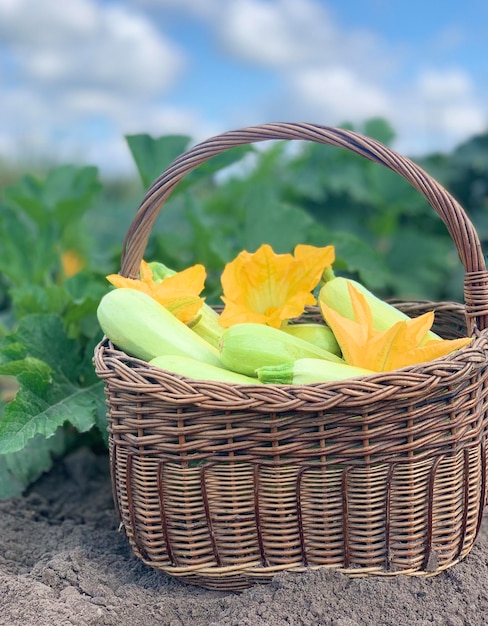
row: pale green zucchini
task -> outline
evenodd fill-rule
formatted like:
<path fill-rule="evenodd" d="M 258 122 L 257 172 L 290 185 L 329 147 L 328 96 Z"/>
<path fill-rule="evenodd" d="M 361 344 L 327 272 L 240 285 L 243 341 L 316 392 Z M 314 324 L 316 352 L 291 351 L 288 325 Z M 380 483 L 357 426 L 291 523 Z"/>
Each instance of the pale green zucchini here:
<path fill-rule="evenodd" d="M 204 363 L 195 359 L 183 356 L 175 355 L 165 355 L 156 357 L 149 362 L 152 365 L 167 371 L 197 380 L 202 380 L 224 382 L 238 384 L 262 384 L 255 378 L 246 376 L 221 367 L 217 367 L 208 363 Z"/>
<path fill-rule="evenodd" d="M 226 368 L 250 376 L 256 376 L 256 369 L 266 365 L 278 365 L 301 358 L 320 358 L 334 362 L 343 363 L 342 359 L 332 353 L 317 347 L 306 341 L 275 328 L 260 324 L 250 323 L 242 323 L 229 327 L 223 334 L 219 345 L 221 361 Z"/>
<path fill-rule="evenodd" d="M 221 365 L 217 349 L 207 343 L 154 299 L 142 292 L 128 288 L 119 288 L 109 292 L 102 298 L 97 310 L 97 316 L 101 327 L 106 336 L 119 348 L 130 355 L 148 361 L 157 356 L 168 354 L 187 356 L 217 366 Z"/>
<path fill-rule="evenodd" d="M 294 336 L 309 342 L 316 346 L 339 356 L 341 356 L 341 351 L 338 343 L 332 331 L 329 327 L 322 324 L 314 323 L 300 323 L 298 324 L 289 324 L 282 327 L 282 330 Z"/>
<path fill-rule="evenodd" d="M 344 363 L 334 363 L 323 359 L 309 358 L 303 358 L 290 362 L 275 366 L 264 366 L 257 369 L 257 374 L 260 381 L 267 384 L 303 384 L 323 382 L 328 382 L 341 380 L 374 374 L 375 372 L 369 370 L 348 365 Z"/>
<path fill-rule="evenodd" d="M 219 324 L 219 314 L 208 305 L 204 303 L 196 320 L 189 325 L 193 332 L 200 336 L 203 339 L 216 348 L 218 347 L 221 337 L 226 329 Z"/>

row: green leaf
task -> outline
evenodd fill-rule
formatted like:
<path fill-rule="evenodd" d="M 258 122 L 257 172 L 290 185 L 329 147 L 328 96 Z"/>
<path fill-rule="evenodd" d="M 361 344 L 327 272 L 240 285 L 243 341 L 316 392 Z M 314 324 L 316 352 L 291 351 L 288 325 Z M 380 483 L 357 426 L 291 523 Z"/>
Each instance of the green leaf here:
<path fill-rule="evenodd" d="M 188 173 L 171 195 L 185 191 L 191 186 L 199 182 L 205 181 L 211 183 L 214 175 L 241 162 L 246 155 L 255 151 L 253 145 L 245 145 L 241 146 L 237 146 L 213 157 L 200 165 L 194 170 Z"/>
<path fill-rule="evenodd" d="M 148 188 L 158 177 L 173 161 L 178 156 L 186 150 L 190 142 L 190 137 L 179 135 L 170 135 L 161 137 L 156 139 L 147 134 L 141 134 L 137 135 L 129 135 L 125 137 L 135 162 L 145 188 Z"/>
<path fill-rule="evenodd" d="M 83 167 L 66 166 L 53 169 L 47 177 L 44 193 L 45 203 L 53 207 L 54 214 L 58 222 L 65 228 L 76 224 L 83 215 L 93 206 L 93 202 L 101 189 L 101 184 L 98 178 L 98 168 L 91 166 Z"/>
<path fill-rule="evenodd" d="M 173 161 L 187 150 L 190 144 L 190 138 L 186 136 L 174 135 L 164 136 L 156 139 L 146 134 L 139 135 L 125 136 L 145 188 L 150 187 L 163 171 L 171 165 Z M 196 169 L 188 173 L 172 193 L 172 197 L 200 181 L 212 182 L 213 175 L 222 170 L 242 160 L 245 155 L 254 151 L 253 145 L 244 145 L 235 147 L 224 152 L 199 165 Z"/>
<path fill-rule="evenodd" d="M 21 283 L 26 280 L 26 256 L 23 254 L 29 247 L 32 251 L 32 246 L 35 240 L 31 233 L 25 228 L 20 219 L 16 219 L 13 210 L 4 205 L 0 205 L 0 237 L 1 241 L 0 250 L 0 272 L 10 283 L 17 284 Z M 25 246 L 26 250 L 22 250 Z"/>
<path fill-rule="evenodd" d="M 0 455 L 0 500 L 21 495 L 29 485 L 52 467 L 56 458 L 62 455 L 65 450 L 65 442 L 64 431 L 60 427 L 49 440 L 39 435 L 32 438 L 21 451 L 9 454 Z"/>
<path fill-rule="evenodd" d="M 192 237 L 191 246 L 196 259 L 206 267 L 207 271 L 216 268 L 221 268 L 226 259 L 226 252 L 228 252 L 228 247 L 222 232 L 219 228 L 214 216 L 208 211 L 206 206 L 201 204 L 189 194 L 185 198 L 185 215 L 189 223 L 192 227 Z"/>
<path fill-rule="evenodd" d="M 357 273 L 364 284 L 373 289 L 382 289 L 386 287 L 391 280 L 391 275 L 382 257 L 371 247 L 366 244 L 356 236 L 349 233 L 337 233 L 330 239 L 335 243 L 337 256 L 341 258 L 346 265 L 348 271 Z"/>
<path fill-rule="evenodd" d="M 0 269 L 10 283 L 16 286 L 38 284 L 46 286 L 62 279 L 61 262 L 62 252 L 68 249 L 78 252 L 82 258 L 87 258 L 91 241 L 82 220 L 85 214 L 93 205 L 94 199 L 100 190 L 97 168 L 91 167 L 61 166 L 49 172 L 43 180 L 30 176 L 26 176 L 5 191 L 6 202 L 0 209 Z"/>
<path fill-rule="evenodd" d="M 245 223 L 242 232 L 242 248 L 252 251 L 256 250 L 262 243 L 268 243 L 278 253 L 290 252 L 294 246 L 307 240 L 307 235 L 315 221 L 304 211 L 297 207 L 278 198 L 273 190 L 263 187 L 253 187 L 245 197 Z"/>
<path fill-rule="evenodd" d="M 362 283 L 370 289 L 383 290 L 391 283 L 392 277 L 383 259 L 378 252 L 353 233 L 337 231 L 329 231 L 321 226 L 316 224 L 309 238 L 313 245 L 334 245 L 336 254 L 336 260 L 333 266 L 334 271 L 346 272 L 352 275 L 357 275 Z"/>
<path fill-rule="evenodd" d="M 452 155 L 452 160 L 458 168 L 461 167 L 465 170 L 470 170 L 475 171 L 486 172 L 486 162 L 488 154 L 488 132 L 471 137 L 465 142 L 456 148 Z"/>
<path fill-rule="evenodd" d="M 44 282 L 59 258 L 59 254 L 54 252 L 55 242 L 59 240 L 59 232 L 54 228 L 52 223 L 44 228 L 41 235 L 38 227 L 17 209 L 3 205 L 0 210 L 0 271 L 13 285 L 31 284 L 35 282 Z"/>
<path fill-rule="evenodd" d="M 14 307 L 16 315 L 19 319 L 29 314 L 36 313 L 53 313 L 60 315 L 64 312 L 71 300 L 70 296 L 62 286 L 54 285 L 43 287 L 35 285 L 22 285 L 12 291 L 12 303 Z"/>
<path fill-rule="evenodd" d="M 29 175 L 24 177 L 14 186 L 6 190 L 5 195 L 9 202 L 22 209 L 40 228 L 45 227 L 53 217 L 64 229 L 69 223 L 76 222 L 89 209 L 95 196 L 101 190 L 101 185 L 98 179 L 98 169 L 92 166 L 82 167 L 70 165 L 65 165 L 53 169 L 47 175 L 45 179 L 41 180 Z"/>
<path fill-rule="evenodd" d="M 386 145 L 390 145 L 395 138 L 396 134 L 392 127 L 385 119 L 377 117 L 378 118 L 373 118 L 365 122 L 361 132 L 366 135 L 375 139 Z"/>
<path fill-rule="evenodd" d="M 395 233 L 391 240 L 391 248 L 387 256 L 387 262 L 395 277 L 395 285 L 399 294 L 406 298 L 417 299 L 439 300 L 444 298 L 443 292 L 449 273 L 459 266 L 460 262 L 454 248 L 452 241 L 444 237 L 434 237 L 413 227 L 404 227 Z"/>
<path fill-rule="evenodd" d="M 46 225 L 49 217 L 45 210 L 45 207 L 41 199 L 43 185 L 41 180 L 31 175 L 26 175 L 17 182 L 15 186 L 10 187 L 5 190 L 5 196 L 11 205 L 21 209 L 34 223 L 42 227 Z"/>
<path fill-rule="evenodd" d="M 28 315 L 38 313 L 55 314 L 62 317 L 69 337 L 84 336 L 88 338 L 92 338 L 101 334 L 100 327 L 96 315 L 97 308 L 101 298 L 106 293 L 108 286 L 105 277 L 90 274 L 86 272 L 82 272 L 66 280 L 63 285 L 51 285 L 43 287 L 39 285 L 23 285 L 11 290 L 13 309 L 18 320 Z"/>
<path fill-rule="evenodd" d="M 81 272 L 63 282 L 64 288 L 70 297 L 70 301 L 64 312 L 63 318 L 69 337 L 83 336 L 90 338 L 101 339 L 101 332 L 96 313 L 100 300 L 107 291 L 108 285 L 105 276 L 85 272 Z"/>
<path fill-rule="evenodd" d="M 35 314 L 24 317 L 16 333 L 6 338 L 1 353 L 0 374 L 16 376 L 21 388 L 15 397 L 5 408 L 3 417 L 0 423 L 0 454 L 21 451 L 31 438 L 38 434 L 49 438 L 66 422 L 71 423 L 80 433 L 89 430 L 98 421 L 97 412 L 105 413 L 103 390 L 103 383 L 97 379 L 92 366 L 87 360 L 77 340 L 68 338 L 58 316 Z M 26 357 L 14 360 L 19 354 L 19 345 L 23 346 Z M 16 350 L 12 351 L 12 346 L 17 346 Z"/>

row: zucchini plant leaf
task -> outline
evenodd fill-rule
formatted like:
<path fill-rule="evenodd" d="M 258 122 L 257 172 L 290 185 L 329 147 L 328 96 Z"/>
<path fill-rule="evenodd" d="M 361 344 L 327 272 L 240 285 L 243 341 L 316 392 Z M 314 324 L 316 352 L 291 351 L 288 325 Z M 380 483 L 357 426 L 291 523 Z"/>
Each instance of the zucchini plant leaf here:
<path fill-rule="evenodd" d="M 32 438 L 39 434 L 47 438 L 52 437 L 60 426 L 68 422 L 80 432 L 85 432 L 104 419 L 99 416 L 105 414 L 103 384 L 96 376 L 90 361 L 86 358 L 79 340 L 68 338 L 60 317 L 50 314 L 31 314 L 22 319 L 16 332 L 6 337 L 0 351 L 0 374 L 16 377 L 20 387 L 14 399 L 6 405 L 0 423 L 0 454 L 12 453 L 23 449 Z"/>
<path fill-rule="evenodd" d="M 19 208 L 35 222 L 40 228 L 44 228 L 53 217 L 63 230 L 72 222 L 76 222 L 92 205 L 93 198 L 101 191 L 101 184 L 98 178 L 98 169 L 92 166 L 81 167 L 70 165 L 64 165 L 51 169 L 43 180 L 30 175 L 24 176 L 17 184 L 5 190 L 5 195 L 10 204 Z"/>
<path fill-rule="evenodd" d="M 65 443 L 64 429 L 60 428 L 51 437 L 47 438 L 37 435 L 28 441 L 24 449 L 10 454 L 0 455 L 0 500 L 21 495 L 28 486 L 45 472 L 51 469 L 56 459 L 64 453 Z"/>
<path fill-rule="evenodd" d="M 82 267 L 88 258 L 91 245 L 91 239 L 83 221 L 85 214 L 93 208 L 93 204 L 102 187 L 98 179 L 98 170 L 94 167 L 61 166 L 52 170 L 42 179 L 29 175 L 25 176 L 4 192 L 5 200 L 0 207 L 0 264 L 1 272 L 10 284 L 16 287 L 25 285 L 29 287 L 33 284 L 46 285 L 62 281 L 67 275 L 62 260 L 63 253 L 68 251 L 77 257 Z M 35 259 L 34 263 L 27 263 L 26 259 Z"/>
<path fill-rule="evenodd" d="M 54 250 L 55 242 L 59 242 L 59 230 L 54 222 L 49 222 L 40 232 L 40 227 L 30 220 L 31 219 L 16 208 L 4 204 L 0 206 L 0 262 L 1 272 L 10 283 L 16 286 L 24 284 L 41 283 L 47 282 L 45 277 L 50 277 L 52 270 L 59 261 L 59 253 Z M 35 258 L 35 263 L 26 264 L 28 258 Z"/>
<path fill-rule="evenodd" d="M 152 184 L 165 168 L 169 166 L 174 159 L 188 148 L 190 141 L 190 137 L 181 135 L 169 135 L 158 138 L 154 138 L 147 134 L 140 134 L 136 135 L 127 135 L 125 138 L 136 165 L 144 187 L 147 188 Z"/>
<path fill-rule="evenodd" d="M 380 291 L 384 291 L 388 289 L 394 281 L 394 277 L 390 272 L 384 260 L 376 250 L 352 233 L 340 231 L 329 232 L 327 242 L 335 245 L 336 253 L 336 262 L 333 267 L 339 271 L 344 270 L 351 274 L 356 274 L 361 282 L 371 289 Z"/>
<path fill-rule="evenodd" d="M 148 188 L 173 161 L 188 149 L 191 141 L 189 137 L 177 135 L 172 135 L 154 138 L 146 134 L 126 136 L 126 140 L 139 172 L 144 187 Z M 212 158 L 199 166 L 193 171 L 188 173 L 172 193 L 172 197 L 176 194 L 181 192 L 197 182 L 204 180 L 211 181 L 214 174 L 238 162 L 247 154 L 254 151 L 252 144 L 235 147 Z"/>
<path fill-rule="evenodd" d="M 242 230 L 241 245 L 242 249 L 255 250 L 263 243 L 269 243 L 276 252 L 283 253 L 290 251 L 297 244 L 307 240 L 308 232 L 313 229 L 315 222 L 305 211 L 289 202 L 284 201 L 279 198 L 273 189 L 265 185 L 258 185 L 249 190 L 242 200 L 245 208 L 245 222 Z"/>

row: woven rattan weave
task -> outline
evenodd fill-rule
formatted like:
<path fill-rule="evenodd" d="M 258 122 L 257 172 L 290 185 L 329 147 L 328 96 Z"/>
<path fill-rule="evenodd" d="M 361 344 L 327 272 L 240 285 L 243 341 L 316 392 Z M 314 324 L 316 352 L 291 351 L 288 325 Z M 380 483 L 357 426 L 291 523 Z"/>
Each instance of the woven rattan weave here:
<path fill-rule="evenodd" d="M 193 380 L 165 372 L 123 353 L 104 339 L 95 350 L 96 373 L 105 381 L 114 497 L 125 533 L 135 554 L 148 565 L 193 584 L 222 589 L 242 589 L 258 581 L 268 581 L 281 570 L 301 572 L 308 568 L 330 567 L 354 575 L 379 574 L 434 575 L 466 556 L 475 542 L 486 498 L 486 453 L 488 386 L 488 278 L 478 236 L 467 216 L 450 194 L 415 164 L 376 141 L 350 131 L 308 124 L 278 123 L 225 133 L 199 144 L 177 159 L 150 187 L 128 231 L 123 251 L 121 275 L 135 277 L 155 218 L 172 190 L 187 173 L 213 156 L 238 145 L 271 139 L 299 139 L 329 144 L 348 149 L 397 172 L 425 196 L 447 226 L 465 268 L 464 304 L 421 302 L 396 303 L 412 317 L 435 308 L 437 332 L 449 339 L 469 332 L 474 338 L 469 346 L 436 361 L 354 380 L 310 385 L 234 385 Z M 319 318 L 316 310 L 310 309 L 300 321 Z"/>

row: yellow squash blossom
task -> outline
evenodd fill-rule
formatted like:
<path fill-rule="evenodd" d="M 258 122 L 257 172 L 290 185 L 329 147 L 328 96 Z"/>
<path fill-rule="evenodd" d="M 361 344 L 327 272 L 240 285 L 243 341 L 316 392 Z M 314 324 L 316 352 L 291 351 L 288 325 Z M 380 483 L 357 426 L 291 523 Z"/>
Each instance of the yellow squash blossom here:
<path fill-rule="evenodd" d="M 392 370 L 432 360 L 446 355 L 469 344 L 471 339 L 467 337 L 453 340 L 431 340 L 421 345 L 434 320 L 434 312 L 429 312 L 416 318 L 397 322 L 387 330 L 381 332 L 374 329 L 372 313 L 365 297 L 350 283 L 348 286 L 354 313 L 354 320 L 345 318 L 322 302 L 320 302 L 321 311 L 326 322 L 333 331 L 342 352 L 344 359 L 348 364 L 378 372 Z"/>
<path fill-rule="evenodd" d="M 80 254 L 74 250 L 68 249 L 63 252 L 61 256 L 61 262 L 63 273 L 66 278 L 69 278 L 75 275 L 79 272 L 84 268 L 85 264 L 84 260 Z"/>
<path fill-rule="evenodd" d="M 330 267 L 335 259 L 334 246 L 320 248 L 308 245 L 297 245 L 293 254 L 276 254 L 268 244 L 264 244 L 254 253 L 243 251 L 231 262 L 226 265 L 221 277 L 223 292 L 222 300 L 226 304 L 220 318 L 221 325 L 228 327 L 238 323 L 259 323 L 278 328 L 287 320 L 300 316 L 307 305 L 313 305 L 317 302 L 311 291 L 318 285 L 324 269 Z"/>
<path fill-rule="evenodd" d="M 123 277 L 117 274 L 112 274 L 106 277 L 111 284 L 118 288 L 125 287 L 141 291 L 152 297 L 169 310 L 179 319 L 185 323 L 193 321 L 203 305 L 204 299 L 199 296 L 204 287 L 206 272 L 203 265 L 195 265 L 166 278 L 160 282 L 154 282 L 152 271 L 148 263 L 143 260 L 140 267 L 140 279 L 134 279 Z"/>

